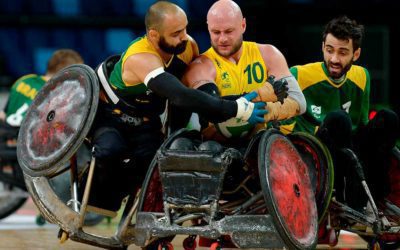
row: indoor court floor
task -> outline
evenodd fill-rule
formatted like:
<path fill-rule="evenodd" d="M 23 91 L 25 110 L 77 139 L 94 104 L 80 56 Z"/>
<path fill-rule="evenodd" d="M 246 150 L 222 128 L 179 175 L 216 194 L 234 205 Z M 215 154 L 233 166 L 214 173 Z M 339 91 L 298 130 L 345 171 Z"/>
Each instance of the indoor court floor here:
<path fill-rule="evenodd" d="M 100 248 L 68 240 L 62 244 L 60 244 L 57 236 L 59 228 L 55 225 L 47 223 L 42 226 L 38 226 L 35 221 L 38 213 L 36 207 L 30 198 L 21 209 L 20 209 L 14 214 L 0 221 L 0 250 L 17 249 L 60 249 L 81 250 L 102 249 Z M 366 249 L 366 243 L 356 235 L 348 232 L 342 232 L 339 240 L 339 244 L 334 248 L 330 248 L 326 245 L 319 245 L 317 249 Z M 109 222 L 105 220 L 95 227 L 87 228 L 90 230 L 101 235 L 112 235 L 115 231 L 118 219 L 114 219 Z M 179 250 L 183 249 L 182 244 L 181 244 L 185 236 L 177 236 L 173 242 L 174 246 L 174 249 Z M 132 245 L 127 249 L 141 249 L 139 247 Z M 205 247 L 198 247 L 197 249 L 202 250 L 209 249 Z"/>

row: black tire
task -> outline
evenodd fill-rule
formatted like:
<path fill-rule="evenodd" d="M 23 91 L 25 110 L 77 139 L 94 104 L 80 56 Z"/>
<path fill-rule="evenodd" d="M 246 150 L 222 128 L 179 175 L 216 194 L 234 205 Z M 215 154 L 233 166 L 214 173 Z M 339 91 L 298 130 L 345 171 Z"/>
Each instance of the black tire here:
<path fill-rule="evenodd" d="M 7 182 L 0 181 L 0 220 L 7 217 L 16 211 L 25 203 L 29 196 L 27 191 L 22 188 Z M 22 176 L 22 172 L 18 165 L 19 164 L 6 165 L 2 163 L 0 158 L 0 168 L 1 174 L 8 176 L 13 179 L 13 181 L 23 183 L 20 185 L 24 185 L 23 179 L 19 179 L 18 176 Z"/>
<path fill-rule="evenodd" d="M 9 186 L 6 184 L 2 182 L 0 182 L 0 193 L 6 190 L 12 194 L 10 195 L 5 197 L 1 197 L 0 200 L 0 219 L 6 218 L 7 217 L 12 214 L 20 208 L 26 202 L 27 198 L 23 197 L 11 197 L 15 195 L 19 196 L 19 194 L 24 194 L 27 192 L 14 186 Z"/>
<path fill-rule="evenodd" d="M 102 222 L 106 216 L 101 215 L 94 213 L 90 212 L 85 215 L 84 225 L 87 226 L 94 226 Z"/>

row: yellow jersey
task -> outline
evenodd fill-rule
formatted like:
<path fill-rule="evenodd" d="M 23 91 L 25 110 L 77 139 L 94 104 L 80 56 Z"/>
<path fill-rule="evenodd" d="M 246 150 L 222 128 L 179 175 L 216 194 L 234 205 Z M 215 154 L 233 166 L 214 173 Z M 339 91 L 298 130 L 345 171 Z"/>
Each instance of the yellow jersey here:
<path fill-rule="evenodd" d="M 212 47 L 202 54 L 210 59 L 213 63 L 216 70 L 216 78 L 214 79 L 221 96 L 236 96 L 251 92 L 261 87 L 266 81 L 268 77 L 268 69 L 265 64 L 257 44 L 258 43 L 245 41 L 242 44 L 242 53 L 239 61 L 235 63 L 219 55 Z M 226 140 L 223 138 L 233 138 L 244 137 L 249 134 L 249 132 L 253 130 L 254 126 L 235 118 L 232 118 L 224 122 L 209 126 L 209 127 L 203 130 L 203 135 L 207 138 L 219 141 Z M 258 126 L 263 128 L 265 124 Z"/>
<path fill-rule="evenodd" d="M 161 57 L 152 45 L 151 45 L 146 36 L 145 36 L 135 39 L 137 40 L 132 41 L 127 50 L 122 54 L 121 58 L 114 67 L 114 69 L 111 73 L 110 82 L 112 86 L 121 96 L 125 96 L 133 94 L 142 94 L 147 91 L 147 87 L 142 83 L 129 84 L 123 81 L 122 76 L 122 69 L 125 62 L 128 57 L 135 54 L 144 53 L 150 53 L 160 57 L 161 62 L 162 61 Z M 188 64 L 193 60 L 195 52 L 194 52 L 192 47 L 192 43 L 188 41 L 184 52 L 178 55 L 173 55 L 169 62 L 164 64 L 165 71 L 174 75 L 179 79 L 181 78 Z"/>
<path fill-rule="evenodd" d="M 202 54 L 213 62 L 216 70 L 216 77 L 215 82 L 220 92 L 221 96 L 240 95 L 253 91 L 261 87 L 268 77 L 268 70 L 265 64 L 260 51 L 256 43 L 254 42 L 248 42 L 244 41 L 242 45 L 242 54 L 238 63 L 237 64 L 219 55 L 212 47 Z"/>

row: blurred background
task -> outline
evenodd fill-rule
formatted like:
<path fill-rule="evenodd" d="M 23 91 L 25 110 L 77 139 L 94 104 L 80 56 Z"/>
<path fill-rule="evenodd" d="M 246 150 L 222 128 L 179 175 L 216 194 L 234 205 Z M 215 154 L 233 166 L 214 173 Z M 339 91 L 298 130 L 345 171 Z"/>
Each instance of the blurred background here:
<path fill-rule="evenodd" d="M 108 56 L 123 52 L 127 45 L 136 37 L 144 34 L 144 15 L 147 9 L 156 0 L 0 0 L 0 91 L 6 92 L 15 80 L 20 76 L 31 73 L 44 74 L 47 61 L 53 51 L 60 48 L 71 48 L 77 50 L 89 66 L 95 67 Z M 287 59 L 289 66 L 322 60 L 321 45 L 321 37 L 324 26 L 331 18 L 345 14 L 365 25 L 366 30 L 359 64 L 369 69 L 371 76 L 371 101 L 373 105 L 388 106 L 400 113 L 400 100 L 398 96 L 400 89 L 396 73 L 399 50 L 400 23 L 398 19 L 400 4 L 394 0 L 237 0 L 247 20 L 247 29 L 244 39 L 264 43 L 271 43 L 281 50 Z M 215 0 L 172 0 L 186 11 L 189 21 L 188 33 L 197 40 L 202 53 L 209 47 L 209 41 L 206 23 L 206 12 Z"/>

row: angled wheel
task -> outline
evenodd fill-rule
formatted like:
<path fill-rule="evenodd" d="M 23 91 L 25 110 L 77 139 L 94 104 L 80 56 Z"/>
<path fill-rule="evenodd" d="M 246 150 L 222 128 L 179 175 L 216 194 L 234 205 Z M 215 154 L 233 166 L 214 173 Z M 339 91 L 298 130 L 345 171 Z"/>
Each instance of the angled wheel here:
<path fill-rule="evenodd" d="M 318 216 L 313 189 L 310 180 L 308 168 L 302 159 L 301 156 L 291 142 L 277 130 L 273 129 L 265 132 L 262 137 L 259 145 L 258 164 L 260 177 L 260 181 L 266 204 L 269 212 L 274 222 L 275 227 L 282 239 L 289 249 L 314 249 L 317 242 L 318 222 Z"/>
<path fill-rule="evenodd" d="M 123 243 L 119 239 L 113 236 L 107 237 L 90 234 L 81 230 L 80 215 L 62 200 L 51 181 L 60 176 L 71 166 L 66 164 L 82 144 L 87 135 L 95 117 L 99 96 L 99 88 L 98 79 L 94 71 L 87 65 L 76 64 L 63 69 L 53 76 L 39 92 L 33 101 L 20 128 L 17 147 L 17 154 L 19 163 L 24 173 L 25 182 L 28 190 L 41 213 L 44 218 L 51 223 L 58 224 L 63 232 L 74 240 L 78 239 L 87 243 L 92 243 L 107 248 L 117 245 L 122 247 Z M 62 242 L 65 238 L 61 232 L 60 237 Z"/>
<path fill-rule="evenodd" d="M 1 180 L 0 183 L 0 219 L 5 218 L 18 210 L 25 203 L 29 196 L 29 195 L 25 188 L 14 184 L 10 181 L 10 182 Z M 2 178 L 9 178 L 10 180 L 14 180 L 14 182 L 20 182 L 24 185 L 22 174 L 22 172 L 19 168 L 18 164 L 16 162 L 14 166 L 7 165 L 3 165 L 0 157 L 0 173 L 2 176 Z M 20 175 L 20 179 L 18 179 L 18 175 Z"/>
<path fill-rule="evenodd" d="M 326 146 L 322 143 L 314 136 L 307 133 L 297 132 L 289 135 L 289 139 L 294 145 L 300 154 L 307 166 L 309 171 L 311 183 L 314 191 L 318 213 L 319 223 L 324 219 L 329 206 L 332 194 L 334 181 L 334 169 L 331 156 Z"/>
<path fill-rule="evenodd" d="M 46 85 L 39 91 L 28 110 L 19 130 L 17 150 L 18 159 L 19 163 L 25 174 L 34 177 L 39 177 L 43 176 L 50 177 L 54 176 L 61 172 L 67 168 L 66 162 L 70 159 L 82 143 L 88 132 L 94 119 L 97 108 L 99 92 L 99 87 L 97 77 L 94 72 L 89 66 L 83 65 L 72 65 L 60 71 L 50 79 Z"/>
<path fill-rule="evenodd" d="M 389 200 L 398 207 L 400 207 L 400 152 L 399 148 L 395 147 L 392 151 L 390 162 L 390 166 L 388 175 L 389 177 L 390 183 L 389 181 L 390 187 L 390 192 L 387 198 Z"/>

